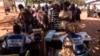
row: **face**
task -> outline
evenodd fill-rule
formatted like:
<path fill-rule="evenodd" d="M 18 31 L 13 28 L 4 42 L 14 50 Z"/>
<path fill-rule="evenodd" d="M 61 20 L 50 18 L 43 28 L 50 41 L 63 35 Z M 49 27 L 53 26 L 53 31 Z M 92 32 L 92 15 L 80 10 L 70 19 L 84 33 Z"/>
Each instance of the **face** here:
<path fill-rule="evenodd" d="M 66 10 L 67 10 L 67 9 L 66 5 L 63 5 L 63 9 Z"/>

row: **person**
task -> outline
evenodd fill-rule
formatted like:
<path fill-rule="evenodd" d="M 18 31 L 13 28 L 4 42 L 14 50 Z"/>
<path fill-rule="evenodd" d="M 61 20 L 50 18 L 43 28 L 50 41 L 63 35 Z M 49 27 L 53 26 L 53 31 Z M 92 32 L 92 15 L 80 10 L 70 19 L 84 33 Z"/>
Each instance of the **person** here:
<path fill-rule="evenodd" d="M 80 14 L 81 14 L 81 10 L 77 7 L 76 8 L 76 19 L 77 21 L 81 21 Z"/>
<path fill-rule="evenodd" d="M 87 17 L 88 17 L 92 16 L 89 14 L 91 14 L 90 9 L 90 5 L 88 5 L 87 8 Z"/>
<path fill-rule="evenodd" d="M 5 7 L 5 13 L 7 16 L 10 11 L 10 8 L 7 4 Z"/>
<path fill-rule="evenodd" d="M 89 43 L 91 39 L 87 32 L 83 32 L 80 27 L 76 24 L 74 23 L 70 23 L 72 24 L 67 24 L 66 29 L 67 34 L 68 32 L 68 36 L 72 43 L 74 52 L 76 55 L 80 55 L 84 53 L 88 50 L 90 46 L 89 47 L 90 44 Z"/>
<path fill-rule="evenodd" d="M 100 12 L 98 12 L 98 16 L 100 17 Z"/>
<path fill-rule="evenodd" d="M 37 10 L 35 14 L 36 20 L 39 22 L 37 23 L 39 28 L 45 28 L 44 17 L 46 14 L 43 10 L 43 9 L 39 4 Z"/>
<path fill-rule="evenodd" d="M 48 13 L 48 5 L 47 4 L 43 7 L 45 12 L 47 15 Z"/>
<path fill-rule="evenodd" d="M 70 4 L 67 0 L 66 2 L 65 2 L 61 5 L 63 5 L 63 10 L 60 11 L 59 16 L 59 20 L 61 21 L 60 24 L 61 22 L 60 26 L 61 24 L 61 29 L 64 30 L 65 30 L 65 26 L 67 22 L 71 22 L 72 18 L 72 13 L 68 8 Z"/>
<path fill-rule="evenodd" d="M 70 4 L 69 2 L 64 2 L 63 5 L 63 10 L 61 10 L 59 14 L 59 18 L 60 20 L 70 22 L 72 18 L 72 13 L 69 9 L 68 11 L 68 8 Z"/>
<path fill-rule="evenodd" d="M 19 3 L 18 8 L 20 11 L 20 12 L 23 11 L 24 7 L 21 3 L 20 5 Z"/>
<path fill-rule="evenodd" d="M 59 16 L 60 8 L 59 4 L 55 3 L 51 6 L 53 6 L 53 9 L 49 11 L 49 13 L 47 14 L 51 15 L 50 22 L 51 25 L 50 28 L 53 29 L 57 30 L 59 27 L 58 23 L 59 25 Z M 50 16 L 49 15 L 49 17 L 50 17 Z M 56 28 L 56 26 L 57 26 L 57 27 Z"/>
<path fill-rule="evenodd" d="M 71 4 L 70 11 L 71 9 L 72 15 L 72 20 L 70 21 L 75 22 L 76 21 L 76 17 L 77 13 L 75 6 L 75 4 Z"/>
<path fill-rule="evenodd" d="M 31 39 L 26 36 L 23 34 L 21 34 L 21 27 L 17 24 L 16 23 L 13 27 L 13 33 L 12 34 L 8 34 L 5 38 L 2 44 L 2 46 L 4 49 L 3 48 L 4 54 L 19 54 L 19 56 L 25 56 L 25 54 L 27 50 L 27 44 L 31 43 Z"/>
<path fill-rule="evenodd" d="M 32 9 L 32 11 L 33 17 L 36 10 L 36 8 L 34 4 L 33 3 Z"/>
<path fill-rule="evenodd" d="M 25 32 L 28 33 L 29 27 L 31 24 L 33 28 L 34 26 L 34 18 L 32 14 L 28 9 L 24 9 L 23 13 L 22 14 L 20 19 L 21 19 L 23 23 L 25 28 Z"/>

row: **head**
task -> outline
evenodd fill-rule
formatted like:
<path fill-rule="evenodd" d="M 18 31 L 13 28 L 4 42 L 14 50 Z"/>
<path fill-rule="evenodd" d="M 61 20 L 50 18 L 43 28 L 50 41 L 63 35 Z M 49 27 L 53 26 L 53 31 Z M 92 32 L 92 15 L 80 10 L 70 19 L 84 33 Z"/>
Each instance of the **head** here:
<path fill-rule="evenodd" d="M 29 9 L 32 7 L 29 5 L 26 7 Z"/>
<path fill-rule="evenodd" d="M 68 6 L 69 8 L 70 2 L 67 1 L 63 3 L 63 9 L 66 10 L 67 10 Z"/>
<path fill-rule="evenodd" d="M 81 31 L 81 29 L 77 24 L 73 23 L 70 23 L 66 25 L 66 32 L 69 33 L 76 33 Z"/>
<path fill-rule="evenodd" d="M 49 4 L 52 4 L 52 1 L 49 1 Z"/>
<path fill-rule="evenodd" d="M 20 34 L 21 33 L 21 29 L 20 25 L 16 24 L 13 26 L 13 32 L 16 34 Z"/>
<path fill-rule="evenodd" d="M 75 4 L 71 4 L 71 9 L 74 10 L 75 10 Z"/>
<path fill-rule="evenodd" d="M 57 3 L 53 4 L 53 9 L 57 9 L 58 10 L 59 8 L 59 4 L 55 4 Z"/>
<path fill-rule="evenodd" d="M 37 8 L 37 10 L 40 10 L 41 8 L 40 3 Z"/>
<path fill-rule="evenodd" d="M 23 8 L 25 7 L 21 4 L 18 5 L 19 10 L 25 9 Z"/>
<path fill-rule="evenodd" d="M 33 8 L 35 8 L 35 5 L 33 5 Z"/>

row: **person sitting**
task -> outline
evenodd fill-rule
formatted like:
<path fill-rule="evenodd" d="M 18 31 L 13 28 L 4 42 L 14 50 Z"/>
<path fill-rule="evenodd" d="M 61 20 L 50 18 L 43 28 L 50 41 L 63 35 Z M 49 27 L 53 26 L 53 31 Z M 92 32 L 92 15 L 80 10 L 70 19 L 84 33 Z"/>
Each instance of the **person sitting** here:
<path fill-rule="evenodd" d="M 86 45 L 89 48 L 87 45 L 89 45 L 89 43 L 87 43 L 88 40 L 87 39 L 89 39 L 89 40 L 91 39 L 90 36 L 86 32 L 81 31 L 80 27 L 77 24 L 74 23 L 74 24 L 73 23 L 72 24 L 67 24 L 66 28 L 67 30 L 66 31 L 68 33 L 68 36 L 72 43 L 73 46 L 73 49 L 76 55 L 80 55 L 86 52 L 87 50 L 86 50 L 86 47 L 84 45 Z M 87 37 L 84 36 L 87 36 Z M 87 39 L 84 38 L 87 38 Z M 84 43 L 85 42 L 85 43 Z"/>
<path fill-rule="evenodd" d="M 13 34 L 7 35 L 4 40 L 2 44 L 2 49 L 3 47 L 4 54 L 19 54 L 19 56 L 25 56 L 25 54 L 27 50 L 27 44 L 31 43 L 31 39 L 30 39 L 26 36 L 23 34 L 21 34 L 21 29 L 19 25 L 17 24 L 16 23 L 13 27 Z"/>

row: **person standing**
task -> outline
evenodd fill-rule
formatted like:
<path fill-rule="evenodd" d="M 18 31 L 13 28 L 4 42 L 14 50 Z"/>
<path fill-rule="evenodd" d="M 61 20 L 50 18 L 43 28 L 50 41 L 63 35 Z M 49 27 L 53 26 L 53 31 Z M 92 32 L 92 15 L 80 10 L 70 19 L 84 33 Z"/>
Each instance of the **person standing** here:
<path fill-rule="evenodd" d="M 90 9 L 90 5 L 88 5 L 87 8 L 87 17 L 90 17 L 91 15 Z"/>
<path fill-rule="evenodd" d="M 63 6 L 63 10 L 60 11 L 59 15 L 59 19 L 63 21 L 71 22 L 72 18 L 72 13 L 69 9 L 68 11 L 68 8 L 70 4 L 69 2 L 64 2 Z"/>
<path fill-rule="evenodd" d="M 5 5 L 5 13 L 7 16 L 10 11 L 10 6 L 9 5 Z"/>
<path fill-rule="evenodd" d="M 81 21 L 80 17 L 81 11 L 77 6 L 76 9 L 76 19 L 77 21 Z"/>
<path fill-rule="evenodd" d="M 75 4 L 71 4 L 71 8 L 70 9 L 72 12 L 72 20 L 70 21 L 75 22 L 76 20 L 76 14 L 77 12 L 76 11 Z"/>
<path fill-rule="evenodd" d="M 50 28 L 53 29 L 57 30 L 59 26 L 58 23 L 59 25 L 59 18 L 60 6 L 56 3 L 52 5 L 53 7 L 49 12 L 50 17 L 49 15 L 50 18 L 51 16 L 50 21 L 50 26 L 51 24 Z"/>

